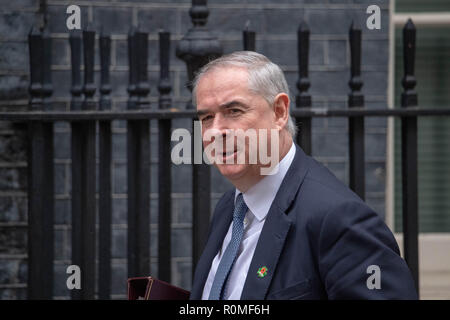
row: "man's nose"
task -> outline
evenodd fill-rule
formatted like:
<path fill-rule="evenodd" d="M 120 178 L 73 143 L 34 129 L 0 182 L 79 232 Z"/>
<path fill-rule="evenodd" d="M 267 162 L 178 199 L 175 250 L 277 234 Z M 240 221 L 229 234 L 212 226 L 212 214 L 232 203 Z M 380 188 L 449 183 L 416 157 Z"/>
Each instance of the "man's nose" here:
<path fill-rule="evenodd" d="M 215 134 L 220 134 L 223 136 L 221 137 L 226 137 L 226 135 L 229 129 L 228 126 L 226 119 L 220 114 L 216 114 L 213 121 L 212 128 L 215 132 Z"/>

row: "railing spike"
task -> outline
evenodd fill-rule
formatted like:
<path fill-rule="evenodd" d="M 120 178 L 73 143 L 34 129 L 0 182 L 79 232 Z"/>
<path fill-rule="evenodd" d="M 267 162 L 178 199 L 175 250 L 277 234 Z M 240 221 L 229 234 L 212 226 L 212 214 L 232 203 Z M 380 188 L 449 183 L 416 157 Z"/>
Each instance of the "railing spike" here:
<path fill-rule="evenodd" d="M 92 110 L 96 108 L 93 97 L 95 93 L 96 89 L 94 81 L 94 67 L 95 45 L 95 31 L 92 24 L 89 24 L 85 30 L 83 30 L 83 47 L 84 69 L 84 84 L 83 89 L 84 97 L 83 110 Z"/>
<path fill-rule="evenodd" d="M 132 26 L 129 31 L 128 36 L 128 52 L 129 74 L 129 84 L 127 89 L 129 96 L 127 106 L 128 109 L 137 109 L 137 97 L 138 67 L 136 41 L 137 28 L 134 26 Z"/>
<path fill-rule="evenodd" d="M 243 38 L 244 50 L 249 51 L 255 51 L 256 49 L 256 33 L 248 28 L 249 22 L 246 26 L 244 31 L 243 32 Z"/>
<path fill-rule="evenodd" d="M 297 85 L 298 93 L 296 99 L 296 108 L 310 108 L 312 103 L 310 94 L 308 92 L 310 85 L 308 68 L 309 62 L 309 39 L 310 33 L 309 28 L 305 21 L 302 21 L 297 31 L 298 59 L 299 77 L 297 81 Z M 297 126 L 299 130 L 297 137 L 297 142 L 309 156 L 312 152 L 311 133 L 311 118 L 297 118 Z"/>
<path fill-rule="evenodd" d="M 148 98 L 148 95 L 150 91 L 150 87 L 148 81 L 148 33 L 142 31 L 138 25 L 136 34 L 137 64 L 137 87 L 136 89 L 138 97 L 138 109 L 147 108 L 150 106 L 150 102 Z"/>
<path fill-rule="evenodd" d="M 43 106 L 43 91 L 43 85 L 42 80 L 43 76 L 43 66 L 42 62 L 43 58 L 43 40 L 41 31 L 37 28 L 33 26 L 29 33 L 28 40 L 29 48 L 30 70 L 30 84 L 29 88 L 30 96 L 29 106 L 30 110 L 42 110 Z"/>
<path fill-rule="evenodd" d="M 364 117 L 353 117 L 349 119 L 349 187 L 363 199 L 365 198 L 365 141 L 364 137 L 365 133 Z M 364 97 L 361 91 L 363 84 L 361 77 L 361 51 L 362 47 L 361 36 L 362 34 L 358 24 L 353 21 L 350 27 L 349 32 L 351 67 L 351 77 L 349 84 L 351 91 L 348 97 L 348 108 L 364 107 Z"/>
<path fill-rule="evenodd" d="M 82 38 L 82 34 L 80 30 L 74 30 L 70 32 L 69 38 L 71 55 L 71 99 L 70 110 L 75 111 L 81 110 L 82 100 L 81 96 L 82 92 L 81 76 L 81 72 Z"/>
<path fill-rule="evenodd" d="M 100 56 L 101 69 L 100 90 L 101 95 L 100 98 L 100 110 L 106 110 L 111 108 L 111 99 L 110 94 L 111 90 L 110 79 L 110 74 L 109 70 L 111 62 L 111 38 L 109 34 L 102 28 L 100 34 L 99 40 Z"/>
<path fill-rule="evenodd" d="M 415 106 L 418 104 L 417 95 L 416 91 L 414 89 L 416 85 L 416 80 L 414 75 L 415 63 L 416 30 L 415 25 L 410 18 L 405 25 L 403 31 L 403 50 L 404 72 L 404 76 L 402 80 L 402 84 L 404 91 L 402 94 L 402 106 L 407 107 L 411 106 Z"/>
<path fill-rule="evenodd" d="M 170 60 L 170 32 L 162 31 L 162 29 L 159 33 L 159 42 L 160 64 L 160 78 L 158 86 L 158 90 L 160 94 L 159 101 L 159 109 L 166 109 L 170 107 L 171 103 L 170 93 L 172 88 L 171 87 L 169 68 Z"/>
<path fill-rule="evenodd" d="M 52 61 L 52 41 L 50 33 L 47 27 L 43 31 L 42 35 L 43 43 L 43 62 L 42 60 L 43 68 L 42 81 L 43 85 L 42 89 L 44 108 L 46 110 L 52 110 L 51 105 L 50 98 L 53 92 L 51 67 Z"/>

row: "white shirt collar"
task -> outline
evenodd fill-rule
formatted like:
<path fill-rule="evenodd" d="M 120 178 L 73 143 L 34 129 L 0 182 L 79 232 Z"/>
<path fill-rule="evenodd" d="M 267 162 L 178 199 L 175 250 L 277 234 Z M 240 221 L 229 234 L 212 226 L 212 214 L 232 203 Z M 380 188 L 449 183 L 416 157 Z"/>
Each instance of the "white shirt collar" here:
<path fill-rule="evenodd" d="M 259 221 L 265 219 L 281 184 L 294 158 L 296 150 L 294 142 L 290 148 L 290 149 L 283 159 L 277 164 L 278 168 L 275 174 L 266 176 L 243 194 L 244 200 L 249 209 Z M 236 188 L 235 197 L 235 202 L 238 195 L 241 191 Z"/>

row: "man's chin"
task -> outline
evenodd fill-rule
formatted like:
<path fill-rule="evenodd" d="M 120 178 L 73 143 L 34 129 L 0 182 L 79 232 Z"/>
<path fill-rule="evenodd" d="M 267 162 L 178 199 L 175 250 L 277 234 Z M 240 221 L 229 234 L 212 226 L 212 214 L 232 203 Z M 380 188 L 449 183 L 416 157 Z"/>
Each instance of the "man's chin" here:
<path fill-rule="evenodd" d="M 243 164 L 216 164 L 216 166 L 222 175 L 231 181 L 236 180 L 240 178 L 244 175 L 247 170 L 247 165 Z"/>

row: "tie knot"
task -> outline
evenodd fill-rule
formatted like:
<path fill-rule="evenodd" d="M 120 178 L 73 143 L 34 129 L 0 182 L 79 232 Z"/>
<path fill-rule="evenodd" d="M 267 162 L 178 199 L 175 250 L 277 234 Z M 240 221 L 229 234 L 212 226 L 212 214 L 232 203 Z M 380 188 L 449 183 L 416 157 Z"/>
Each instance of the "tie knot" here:
<path fill-rule="evenodd" d="M 244 218 L 248 208 L 244 200 L 243 195 L 242 193 L 239 193 L 236 200 L 235 207 L 233 215 L 233 218 L 238 220 L 239 222 L 243 222 Z"/>

